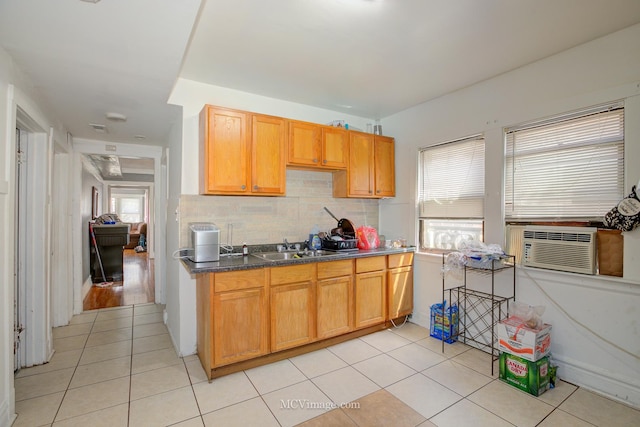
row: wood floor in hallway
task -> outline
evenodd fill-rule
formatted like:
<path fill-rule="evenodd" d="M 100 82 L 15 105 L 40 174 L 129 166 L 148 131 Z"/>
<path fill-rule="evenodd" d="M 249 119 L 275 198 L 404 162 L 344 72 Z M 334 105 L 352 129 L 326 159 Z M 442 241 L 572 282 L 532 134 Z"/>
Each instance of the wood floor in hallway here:
<path fill-rule="evenodd" d="M 119 281 L 113 282 L 113 285 L 106 287 L 100 287 L 94 284 L 84 299 L 83 306 L 83 311 L 105 308 L 150 303 L 155 302 L 154 279 L 154 262 L 149 257 L 147 252 L 136 253 L 133 249 L 125 249 L 123 253 L 123 281 Z"/>

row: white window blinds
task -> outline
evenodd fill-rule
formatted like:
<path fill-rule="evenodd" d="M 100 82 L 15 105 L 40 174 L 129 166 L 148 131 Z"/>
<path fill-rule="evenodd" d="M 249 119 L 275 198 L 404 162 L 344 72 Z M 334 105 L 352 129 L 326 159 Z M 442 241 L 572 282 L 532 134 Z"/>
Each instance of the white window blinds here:
<path fill-rule="evenodd" d="M 621 104 L 600 107 L 545 121 L 508 129 L 506 133 L 505 204 L 506 219 L 601 219 L 605 213 L 619 202 L 623 195 L 624 125 L 624 110 Z"/>
<path fill-rule="evenodd" d="M 423 149 L 420 152 L 420 164 L 421 178 L 419 194 L 420 212 L 420 218 L 438 218 L 442 219 L 465 218 L 484 218 L 484 181 L 485 149 L 484 138 L 480 136 L 470 138 Z"/>

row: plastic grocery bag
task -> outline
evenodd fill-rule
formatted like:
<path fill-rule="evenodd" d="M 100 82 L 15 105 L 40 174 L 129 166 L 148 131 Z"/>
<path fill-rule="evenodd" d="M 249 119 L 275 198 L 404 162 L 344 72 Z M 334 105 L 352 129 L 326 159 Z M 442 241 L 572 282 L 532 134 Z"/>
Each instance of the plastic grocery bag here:
<path fill-rule="evenodd" d="M 359 226 L 356 231 L 357 245 L 359 249 L 375 249 L 379 247 L 380 243 L 379 237 L 376 229 L 372 227 L 366 226 Z"/>
<path fill-rule="evenodd" d="M 538 329 L 544 325 L 542 318 L 542 314 L 546 311 L 544 306 L 532 306 L 522 302 L 514 301 L 513 304 L 513 309 L 511 313 L 512 316 L 517 317 L 522 320 L 525 325 L 530 328 L 534 329 Z"/>

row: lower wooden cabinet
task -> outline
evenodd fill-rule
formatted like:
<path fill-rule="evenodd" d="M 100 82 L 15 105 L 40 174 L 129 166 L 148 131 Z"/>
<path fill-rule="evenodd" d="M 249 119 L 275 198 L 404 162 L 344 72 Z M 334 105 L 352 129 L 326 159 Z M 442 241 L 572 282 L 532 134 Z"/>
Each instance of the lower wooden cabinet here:
<path fill-rule="evenodd" d="M 214 295 L 213 303 L 214 317 L 214 366 L 220 366 L 257 357 L 268 353 L 268 307 L 264 288 L 230 292 Z"/>
<path fill-rule="evenodd" d="M 413 306 L 413 253 L 376 256 L 342 260 L 197 275 L 197 349 L 200 360 L 210 380 L 214 375 L 214 371 L 234 369 L 249 364 L 256 367 L 269 354 L 286 356 L 291 352 L 303 352 L 296 347 L 324 345 L 318 341 L 335 342 L 342 335 L 366 334 L 384 327 L 387 321 L 411 313 Z"/>
<path fill-rule="evenodd" d="M 356 259 L 355 291 L 354 295 L 355 305 L 355 329 L 362 328 L 384 322 L 386 319 L 387 308 L 386 303 L 387 294 L 386 285 L 386 256 L 362 258 Z"/>
<path fill-rule="evenodd" d="M 196 293 L 197 303 L 196 307 L 197 317 L 198 356 L 209 375 L 212 368 L 250 359 L 269 353 L 269 301 L 267 293 L 267 278 L 265 269 L 258 270 L 240 271 L 198 275 Z"/>
<path fill-rule="evenodd" d="M 271 351 L 275 352 L 309 343 L 315 340 L 315 264 L 304 264 L 293 266 L 286 266 L 271 269 L 270 296 L 271 334 Z"/>
<path fill-rule="evenodd" d="M 347 333 L 353 330 L 353 260 L 345 260 L 318 264 L 317 278 L 317 339 L 323 339 Z"/>
<path fill-rule="evenodd" d="M 403 254 L 388 255 L 387 283 L 388 295 L 387 294 L 388 308 L 388 319 L 394 319 L 411 314 L 413 310 L 413 253 L 407 253 Z"/>

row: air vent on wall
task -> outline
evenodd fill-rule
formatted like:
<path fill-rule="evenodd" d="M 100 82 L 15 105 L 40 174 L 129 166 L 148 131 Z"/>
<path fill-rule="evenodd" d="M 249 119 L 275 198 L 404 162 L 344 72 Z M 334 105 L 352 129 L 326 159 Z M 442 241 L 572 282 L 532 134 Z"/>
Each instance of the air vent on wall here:
<path fill-rule="evenodd" d="M 523 265 L 577 273 L 596 274 L 596 228 L 580 227 L 527 226 L 523 232 Z"/>

